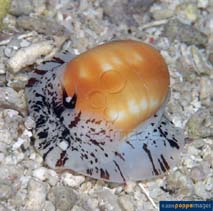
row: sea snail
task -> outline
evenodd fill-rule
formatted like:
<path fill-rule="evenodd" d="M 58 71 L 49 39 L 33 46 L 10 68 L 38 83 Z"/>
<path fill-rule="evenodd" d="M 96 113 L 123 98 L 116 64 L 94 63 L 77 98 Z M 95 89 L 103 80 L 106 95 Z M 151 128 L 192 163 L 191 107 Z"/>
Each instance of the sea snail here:
<path fill-rule="evenodd" d="M 53 168 L 70 169 L 78 173 L 99 179 L 120 183 L 145 179 L 164 174 L 176 163 L 184 143 L 184 138 L 182 130 L 175 127 L 163 114 L 169 95 L 169 75 L 167 66 L 159 52 L 150 46 L 139 41 L 124 40 L 110 42 L 91 49 L 68 61 L 69 54 L 64 53 L 35 69 L 26 89 L 30 114 L 35 121 L 34 138 L 34 146 L 43 157 L 46 164 Z"/>

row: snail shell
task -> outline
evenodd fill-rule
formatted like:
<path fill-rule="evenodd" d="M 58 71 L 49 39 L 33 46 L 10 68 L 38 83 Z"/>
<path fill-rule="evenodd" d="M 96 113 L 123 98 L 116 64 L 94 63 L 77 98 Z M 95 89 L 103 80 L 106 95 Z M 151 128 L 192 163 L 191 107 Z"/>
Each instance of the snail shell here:
<path fill-rule="evenodd" d="M 182 131 L 174 126 L 163 114 L 169 93 L 169 75 L 167 67 L 160 53 L 148 45 L 137 41 L 126 40 L 107 43 L 89 50 L 70 60 L 70 54 L 65 53 L 55 57 L 50 61 L 39 67 L 33 72 L 28 84 L 27 91 L 29 109 L 30 115 L 35 119 L 34 139 L 34 146 L 43 156 L 44 160 L 50 167 L 70 169 L 82 174 L 95 178 L 120 183 L 145 179 L 164 174 L 175 164 L 184 142 Z"/>

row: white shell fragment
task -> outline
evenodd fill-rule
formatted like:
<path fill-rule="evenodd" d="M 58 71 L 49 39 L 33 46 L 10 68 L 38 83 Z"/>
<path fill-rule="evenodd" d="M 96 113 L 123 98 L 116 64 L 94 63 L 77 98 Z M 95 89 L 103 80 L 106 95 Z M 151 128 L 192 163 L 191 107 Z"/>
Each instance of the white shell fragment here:
<path fill-rule="evenodd" d="M 37 59 L 42 55 L 46 55 L 50 53 L 53 49 L 54 47 L 52 42 L 50 41 L 44 41 L 36 43 L 35 43 L 29 46 L 30 47 L 23 48 L 17 51 L 15 55 L 10 58 L 8 62 L 8 65 L 12 72 L 14 73 L 18 72 L 21 68 L 26 67 L 26 66 L 34 63 L 36 59 Z"/>

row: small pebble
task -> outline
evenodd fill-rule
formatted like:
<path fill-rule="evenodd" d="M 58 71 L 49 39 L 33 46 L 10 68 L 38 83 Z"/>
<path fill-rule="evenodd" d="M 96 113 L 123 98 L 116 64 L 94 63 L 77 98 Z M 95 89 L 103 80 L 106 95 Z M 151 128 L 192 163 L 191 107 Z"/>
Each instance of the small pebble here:
<path fill-rule="evenodd" d="M 189 137 L 193 138 L 202 137 L 211 137 L 213 134 L 212 126 L 213 120 L 212 116 L 209 110 L 205 109 L 200 109 L 195 113 L 193 114 L 187 123 L 187 128 L 189 136 Z"/>
<path fill-rule="evenodd" d="M 203 171 L 202 167 L 201 166 L 199 167 L 193 167 L 191 170 L 190 175 L 191 173 L 191 179 L 192 177 L 193 181 L 198 182 L 196 181 L 204 180 L 206 175 L 205 174 Z"/>
<path fill-rule="evenodd" d="M 200 150 L 198 149 L 193 145 L 189 145 L 187 149 L 189 154 L 195 157 L 199 157 L 200 153 Z"/>
<path fill-rule="evenodd" d="M 77 196 L 73 190 L 69 187 L 59 186 L 55 186 L 55 187 L 51 189 L 48 195 L 48 199 L 53 203 L 57 210 L 68 210 L 72 209 L 72 208 L 75 204 L 77 200 Z"/>
<path fill-rule="evenodd" d="M 175 19 L 171 19 L 165 26 L 163 34 L 171 40 L 171 41 L 178 40 L 181 42 L 184 42 L 188 44 L 188 45 L 192 45 L 205 46 L 207 43 L 207 36 L 203 33 L 196 29 L 192 26 L 185 24 L 184 24 L 179 21 Z"/>
<path fill-rule="evenodd" d="M 213 177 L 209 177 L 206 181 L 205 187 L 206 191 L 208 191 L 212 196 L 213 192 Z M 212 200 L 212 197 L 211 198 Z"/>
<path fill-rule="evenodd" d="M 45 201 L 45 203 L 43 209 L 46 211 L 55 211 L 56 210 L 55 207 L 51 201 Z"/>
<path fill-rule="evenodd" d="M 0 201 L 3 201 L 11 197 L 13 193 L 12 188 L 12 186 L 10 184 L 4 183 L 1 181 L 0 182 Z"/>
<path fill-rule="evenodd" d="M 42 181 L 46 180 L 47 178 L 47 171 L 49 170 L 43 167 L 41 167 L 39 168 L 34 170 L 33 172 L 33 176 L 41 180 Z"/>
<path fill-rule="evenodd" d="M 154 0 L 138 0 L 130 1 L 132 0 L 123 1 L 116 0 L 112 1 L 102 1 L 102 5 L 103 7 L 104 13 L 112 23 L 118 24 L 118 25 L 123 23 L 129 26 L 134 25 L 136 25 L 136 22 L 133 15 L 140 14 L 142 13 L 140 12 L 144 12 L 149 9 L 149 7 L 153 4 Z"/>
<path fill-rule="evenodd" d="M 205 142 L 201 139 L 197 139 L 199 140 L 196 140 L 193 142 L 193 146 L 198 149 L 201 149 L 205 144 Z"/>
<path fill-rule="evenodd" d="M 202 148 L 201 155 L 205 161 L 206 159 L 208 162 L 210 158 L 211 159 L 213 157 L 212 154 L 212 146 L 209 144 L 207 144 Z"/>
<path fill-rule="evenodd" d="M 23 171 L 24 171 L 22 167 L 19 167 L 15 165 L 9 165 L 1 164 L 0 173 L 0 180 L 6 182 L 10 184 L 14 184 L 17 182 L 15 181 L 20 181 L 20 177 L 21 177 Z"/>
<path fill-rule="evenodd" d="M 11 136 L 10 131 L 5 128 L 3 130 L 0 126 L 0 141 L 1 143 L 10 144 L 13 142 L 13 138 Z"/>
<path fill-rule="evenodd" d="M 27 16 L 22 16 L 17 19 L 17 23 L 18 27 L 22 28 L 26 30 L 35 31 L 39 33 L 43 33 L 51 35 L 63 36 L 67 34 L 67 32 L 64 26 L 57 23 L 51 19 L 44 16 L 31 17 Z"/>
<path fill-rule="evenodd" d="M 11 48 L 7 47 L 8 48 L 5 48 L 4 52 L 7 57 L 10 58 L 12 56 L 13 50 Z"/>
<path fill-rule="evenodd" d="M 4 205 L 2 205 L 4 204 L 0 202 L 0 210 L 3 211 L 8 211 L 9 209 Z"/>
<path fill-rule="evenodd" d="M 211 89 L 209 89 L 209 87 L 213 87 L 213 80 L 207 77 L 202 77 L 200 80 L 200 98 L 203 105 L 210 106 L 212 102 L 213 96 L 213 90 Z"/>
<path fill-rule="evenodd" d="M 45 202 L 47 194 L 47 185 L 45 183 L 36 181 L 37 180 L 32 179 L 29 181 L 28 188 L 28 200 L 26 202 L 26 209 L 33 210 L 42 210 L 45 204 Z"/>
<path fill-rule="evenodd" d="M 0 143 L 4 143 L 10 145 L 13 141 L 17 139 L 19 134 L 19 126 L 22 122 L 22 118 L 17 111 L 10 109 L 6 109 L 2 111 L 0 111 Z"/>
<path fill-rule="evenodd" d="M 209 2 L 209 0 L 197 0 L 197 4 L 198 8 L 200 8 L 204 9 L 208 6 Z"/>
<path fill-rule="evenodd" d="M 35 13 L 39 15 L 43 15 L 41 14 L 45 13 L 47 4 L 46 0 L 36 0 L 38 1 L 33 1 L 34 9 Z"/>
<path fill-rule="evenodd" d="M 187 24 L 188 22 L 188 24 L 192 22 L 195 22 L 197 20 L 199 13 L 198 9 L 196 4 L 190 3 L 184 3 L 177 7 L 177 17 L 183 22 Z"/>
<path fill-rule="evenodd" d="M 167 189 L 174 191 L 176 194 L 180 194 L 186 196 L 192 196 L 194 192 L 194 186 L 192 180 L 185 175 L 179 171 L 176 171 L 174 172 L 168 176 L 166 182 L 167 180 Z"/>
<path fill-rule="evenodd" d="M 26 140 L 21 138 L 18 138 L 16 142 L 13 144 L 12 149 L 15 150 L 19 148 L 20 148 L 21 144 L 22 146 Z"/>
<path fill-rule="evenodd" d="M 24 98 L 25 96 L 25 92 L 24 94 L 23 90 L 25 87 L 29 79 L 29 76 L 21 72 L 20 72 L 16 74 L 10 73 L 12 72 L 7 72 L 7 85 L 15 90 L 20 90 L 20 93 L 23 93 Z"/>
<path fill-rule="evenodd" d="M 212 155 L 211 159 L 208 160 L 207 158 L 202 164 L 202 169 L 205 175 L 205 179 L 207 174 L 208 175 L 211 174 L 211 170 L 212 172 L 211 167 L 211 162 L 213 157 Z"/>
<path fill-rule="evenodd" d="M 56 172 L 54 170 L 48 169 L 44 167 L 42 167 L 35 169 L 33 172 L 33 176 L 37 178 L 42 181 L 47 181 L 50 185 L 55 186 L 58 181 L 58 176 Z"/>
<path fill-rule="evenodd" d="M 2 63 L 0 63 L 0 74 L 5 74 L 5 65 Z"/>
<path fill-rule="evenodd" d="M 35 126 L 35 123 L 31 117 L 27 117 L 24 123 L 25 127 L 30 130 Z"/>
<path fill-rule="evenodd" d="M 134 211 L 135 210 L 132 200 L 129 196 L 125 195 L 123 197 L 122 195 L 119 199 L 119 202 L 121 206 L 122 210 L 127 211 Z"/>
<path fill-rule="evenodd" d="M 160 5 L 154 4 L 151 8 L 151 10 L 150 10 L 154 19 L 159 20 L 171 17 L 174 13 L 174 9 L 170 8 L 169 8 L 167 4 L 164 4 Z"/>
<path fill-rule="evenodd" d="M 95 194 L 98 198 L 99 202 L 101 200 L 103 200 L 105 208 L 110 207 L 117 211 L 121 211 L 121 209 L 118 203 L 118 196 L 114 195 L 109 189 L 101 189 L 103 190 L 99 189 L 101 190 L 96 191 Z"/>
<path fill-rule="evenodd" d="M 17 1 L 13 1 L 11 2 L 10 11 L 11 14 L 16 16 L 25 15 L 31 14 L 29 13 L 33 11 L 33 2 L 30 0 L 15 0 Z"/>
<path fill-rule="evenodd" d="M 85 181 L 85 177 L 83 176 L 75 176 L 70 173 L 66 172 L 64 172 L 61 176 L 62 183 L 65 185 L 72 187 L 78 187 Z"/>
<path fill-rule="evenodd" d="M 203 181 L 198 181 L 200 182 L 195 183 L 195 194 L 204 200 L 210 199 L 211 197 L 210 192 L 205 190 L 205 184 L 204 186 Z"/>
<path fill-rule="evenodd" d="M 86 193 L 90 191 L 92 189 L 93 185 L 90 181 L 89 181 L 82 183 L 80 187 L 79 188 L 81 191 Z"/>
<path fill-rule="evenodd" d="M 20 42 L 20 46 L 23 47 L 28 47 L 30 44 L 31 43 L 26 40 L 23 40 Z"/>
<path fill-rule="evenodd" d="M 22 93 L 24 92 L 17 92 L 13 89 L 9 87 L 0 87 L 0 107 L 7 108 L 12 108 L 16 110 L 22 110 L 26 108 L 26 102 L 23 94 Z"/>
<path fill-rule="evenodd" d="M 92 210 L 90 211 L 97 210 L 102 210 L 102 208 L 104 208 L 103 211 L 104 209 L 107 210 L 112 210 L 110 209 L 105 209 L 106 208 L 102 206 L 104 202 L 102 201 L 104 200 L 99 201 L 93 196 L 95 195 L 88 195 L 83 193 L 83 194 L 80 195 L 80 199 L 78 201 L 76 205 L 81 207 L 82 208 L 86 210 Z"/>

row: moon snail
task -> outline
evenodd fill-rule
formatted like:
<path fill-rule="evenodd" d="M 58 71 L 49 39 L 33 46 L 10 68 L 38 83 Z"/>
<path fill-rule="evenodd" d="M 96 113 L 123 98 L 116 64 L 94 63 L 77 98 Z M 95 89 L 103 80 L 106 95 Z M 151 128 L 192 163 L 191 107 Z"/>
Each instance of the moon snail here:
<path fill-rule="evenodd" d="M 112 182 L 123 183 L 127 181 L 137 181 L 163 175 L 176 164 L 180 153 L 184 145 L 183 131 L 175 126 L 165 117 L 164 112 L 169 96 L 169 74 L 166 63 L 158 51 L 146 44 L 138 41 L 126 40 L 121 40 L 100 45 L 73 58 L 69 53 L 62 53 L 34 69 L 26 89 L 30 116 L 35 120 L 34 137 L 34 145 L 37 151 L 42 155 L 45 162 L 49 167 L 54 168 L 70 169 L 76 172 L 87 176 Z"/>

